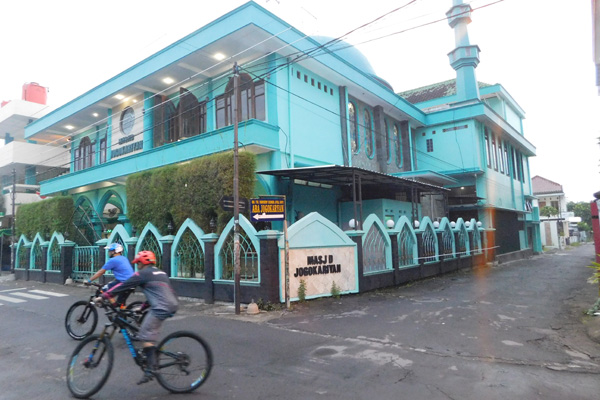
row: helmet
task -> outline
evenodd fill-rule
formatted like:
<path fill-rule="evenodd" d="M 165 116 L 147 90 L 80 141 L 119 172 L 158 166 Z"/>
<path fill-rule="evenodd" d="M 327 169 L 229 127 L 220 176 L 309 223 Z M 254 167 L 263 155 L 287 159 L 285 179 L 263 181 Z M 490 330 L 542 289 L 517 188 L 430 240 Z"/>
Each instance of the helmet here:
<path fill-rule="evenodd" d="M 117 243 L 113 243 L 106 247 L 109 251 L 111 251 L 117 253 L 122 253 L 123 251 L 123 247 L 121 244 Z"/>
<path fill-rule="evenodd" d="M 131 264 L 141 263 L 145 265 L 152 264 L 156 264 L 156 258 L 155 254 L 151 251 L 144 250 L 139 252 L 136 256 L 134 260 L 132 260 Z"/>

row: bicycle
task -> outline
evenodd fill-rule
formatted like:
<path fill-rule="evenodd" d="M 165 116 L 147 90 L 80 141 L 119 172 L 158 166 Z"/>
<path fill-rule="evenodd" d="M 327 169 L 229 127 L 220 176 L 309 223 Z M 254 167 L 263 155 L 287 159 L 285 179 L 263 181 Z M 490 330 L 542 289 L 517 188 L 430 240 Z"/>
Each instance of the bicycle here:
<path fill-rule="evenodd" d="M 147 367 L 147 362 L 142 349 L 134 347 L 129 331 L 137 329 L 128 319 L 124 311 L 113 306 L 105 300 L 102 305 L 109 320 L 100 334 L 90 336 L 79 343 L 69 359 L 67 371 L 67 386 L 75 398 L 87 398 L 98 392 L 107 381 L 112 370 L 114 359 L 114 349 L 111 341 L 114 335 L 118 331 L 122 334 L 132 357 L 141 370 L 145 371 Z M 166 336 L 157 346 L 157 369 L 154 375 L 161 386 L 173 393 L 186 393 L 194 391 L 208 379 L 212 368 L 213 359 L 210 347 L 199 335 L 188 331 L 177 331 Z"/>
<path fill-rule="evenodd" d="M 90 300 L 80 300 L 71 305 L 67 312 L 65 319 L 65 328 L 70 337 L 76 340 L 82 340 L 91 335 L 96 328 L 98 321 L 98 313 L 95 305 L 93 299 L 99 296 L 103 293 L 102 289 L 103 285 L 92 282 L 79 282 L 88 285 L 95 286 L 97 289 L 94 295 L 90 296 Z M 148 303 L 140 301 L 135 301 L 126 306 L 123 305 L 128 312 L 128 316 L 134 323 L 139 328 L 148 310 Z M 128 295 L 134 292 L 133 288 Z"/>

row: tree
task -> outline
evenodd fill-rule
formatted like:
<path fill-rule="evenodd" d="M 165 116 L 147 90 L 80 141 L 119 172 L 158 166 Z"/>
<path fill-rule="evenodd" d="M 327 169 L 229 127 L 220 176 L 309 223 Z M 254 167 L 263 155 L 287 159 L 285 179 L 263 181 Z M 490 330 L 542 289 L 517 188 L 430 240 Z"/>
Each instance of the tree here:
<path fill-rule="evenodd" d="M 575 216 L 579 217 L 583 220 L 580 222 L 584 222 L 591 227 L 592 223 L 591 212 L 591 207 L 589 202 L 577 202 L 579 203 L 575 203 L 573 210 Z"/>
<path fill-rule="evenodd" d="M 550 218 L 551 216 L 558 215 L 558 211 L 555 207 L 549 206 L 544 206 L 540 211 L 540 215 Z"/>

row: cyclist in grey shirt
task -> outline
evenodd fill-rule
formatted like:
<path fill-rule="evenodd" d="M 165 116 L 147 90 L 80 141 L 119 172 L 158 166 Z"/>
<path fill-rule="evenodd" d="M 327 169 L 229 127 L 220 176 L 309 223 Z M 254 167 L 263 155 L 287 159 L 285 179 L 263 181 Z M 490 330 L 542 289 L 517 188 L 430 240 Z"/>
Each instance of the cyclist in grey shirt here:
<path fill-rule="evenodd" d="M 140 286 L 150 305 L 150 309 L 141 326 L 137 339 L 143 341 L 143 350 L 146 357 L 148 366 L 142 379 L 138 384 L 142 384 L 151 380 L 156 370 L 156 342 L 159 338 L 161 326 L 164 320 L 174 315 L 178 308 L 178 302 L 176 294 L 170 284 L 169 278 L 166 273 L 156 268 L 156 257 L 152 251 L 140 251 L 131 264 L 138 264 L 138 271 L 126 281 L 117 284 L 102 294 L 102 298 L 115 302 L 112 296 L 133 288 Z"/>

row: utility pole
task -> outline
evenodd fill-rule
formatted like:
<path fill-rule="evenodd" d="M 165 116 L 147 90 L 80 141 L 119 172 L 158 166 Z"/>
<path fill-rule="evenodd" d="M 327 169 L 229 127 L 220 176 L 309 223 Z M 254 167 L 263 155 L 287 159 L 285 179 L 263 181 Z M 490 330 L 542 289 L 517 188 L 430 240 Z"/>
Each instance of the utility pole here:
<path fill-rule="evenodd" d="M 15 242 L 15 225 L 16 217 L 15 213 L 16 191 L 16 170 L 14 167 L 12 170 L 12 175 L 13 181 L 12 185 L 11 196 L 10 195 L 12 205 L 11 228 L 11 245 L 12 243 L 11 250 L 11 273 L 14 273 L 15 267 L 15 253 L 16 249 Z"/>
<path fill-rule="evenodd" d="M 239 219 L 239 183 L 238 160 L 238 127 L 240 111 L 239 108 L 240 101 L 239 96 L 239 68 L 236 61 L 233 66 L 234 80 L 233 105 L 234 129 L 234 142 L 233 149 L 234 167 L 233 176 L 234 220 L 234 292 L 235 314 L 240 314 L 240 276 L 241 272 L 240 263 Z"/>

